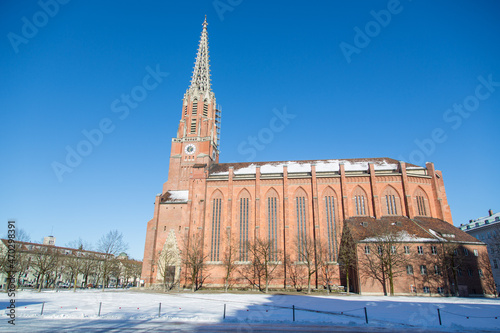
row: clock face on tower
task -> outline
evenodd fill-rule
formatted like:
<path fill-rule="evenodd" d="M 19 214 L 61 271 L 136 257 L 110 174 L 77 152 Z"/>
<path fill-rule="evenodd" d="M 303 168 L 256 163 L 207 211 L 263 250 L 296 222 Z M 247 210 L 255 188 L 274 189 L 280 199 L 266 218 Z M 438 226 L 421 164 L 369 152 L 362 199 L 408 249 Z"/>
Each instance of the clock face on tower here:
<path fill-rule="evenodd" d="M 196 150 L 196 146 L 192 144 L 188 144 L 185 148 L 185 153 L 189 155 L 194 154 Z"/>

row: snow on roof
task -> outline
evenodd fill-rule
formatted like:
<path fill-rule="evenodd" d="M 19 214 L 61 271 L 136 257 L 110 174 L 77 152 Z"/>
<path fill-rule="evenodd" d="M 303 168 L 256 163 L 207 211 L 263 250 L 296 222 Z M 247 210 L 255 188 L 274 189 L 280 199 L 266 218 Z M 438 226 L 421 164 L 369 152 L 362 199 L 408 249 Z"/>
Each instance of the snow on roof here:
<path fill-rule="evenodd" d="M 340 164 L 344 164 L 346 171 L 365 171 L 369 169 L 369 164 L 373 163 L 376 170 L 397 170 L 399 166 L 397 163 L 391 163 L 386 160 L 379 161 L 379 159 L 358 161 L 340 160 L 333 159 L 332 160 L 302 161 L 268 162 L 270 163 L 258 164 L 252 163 L 246 166 L 235 168 L 234 173 L 236 175 L 249 174 L 255 174 L 257 166 L 260 165 L 260 171 L 262 174 L 279 173 L 283 173 L 283 168 L 286 164 L 288 172 L 292 173 L 311 172 L 311 165 L 315 163 L 317 172 L 338 172 L 340 169 Z M 213 172 L 212 175 L 228 175 L 228 171 Z"/>
<path fill-rule="evenodd" d="M 403 242 L 436 242 L 440 241 L 438 239 L 428 238 L 416 237 L 415 235 L 411 235 L 405 230 L 398 232 L 395 236 L 393 240 L 392 235 L 384 237 L 383 236 L 379 237 L 369 237 L 362 240 L 362 241 L 367 242 L 371 242 L 390 241 L 388 240 Z M 385 238 L 391 238 L 391 239 L 383 239 Z"/>
<path fill-rule="evenodd" d="M 171 202 L 169 203 L 176 202 L 174 203 L 187 202 L 188 200 L 189 194 L 189 190 L 170 190 L 166 192 L 165 201 L 166 202 Z"/>

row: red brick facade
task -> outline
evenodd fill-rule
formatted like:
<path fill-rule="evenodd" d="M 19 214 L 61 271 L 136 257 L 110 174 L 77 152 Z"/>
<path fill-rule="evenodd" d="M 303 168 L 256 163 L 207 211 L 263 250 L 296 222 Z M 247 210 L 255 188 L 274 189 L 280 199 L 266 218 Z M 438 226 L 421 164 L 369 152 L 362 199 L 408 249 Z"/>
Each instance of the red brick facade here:
<path fill-rule="evenodd" d="M 272 240 L 281 251 L 297 260 L 291 246 L 298 236 L 299 231 L 327 243 L 336 262 L 338 254 L 344 221 L 351 217 L 360 216 L 379 218 L 386 216 L 399 216 L 411 218 L 425 216 L 440 219 L 452 224 L 452 219 L 441 172 L 435 170 L 433 163 L 427 163 L 425 168 L 387 158 L 243 163 L 218 163 L 218 114 L 214 95 L 210 88 L 208 65 L 208 44 L 205 22 L 191 85 L 184 97 L 180 122 L 176 137 L 172 139 L 168 181 L 164 183 L 162 193 L 156 197 L 153 218 L 148 222 L 142 276 L 147 286 L 157 282 L 156 262 L 169 235 L 177 241 L 177 246 L 181 251 L 185 240 L 200 235 L 204 252 L 208 257 L 209 276 L 204 285 L 222 285 L 223 271 L 220 260 L 230 240 L 241 243 L 259 238 Z M 279 286 L 288 285 L 284 270 L 280 277 L 273 280 L 273 285 Z M 340 273 L 334 283 L 340 284 Z"/>

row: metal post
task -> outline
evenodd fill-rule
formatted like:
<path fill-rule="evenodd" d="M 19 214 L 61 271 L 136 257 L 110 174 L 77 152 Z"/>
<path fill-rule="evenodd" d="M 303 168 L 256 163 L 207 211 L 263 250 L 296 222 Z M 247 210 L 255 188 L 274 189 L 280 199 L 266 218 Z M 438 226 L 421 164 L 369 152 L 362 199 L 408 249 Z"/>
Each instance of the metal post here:
<path fill-rule="evenodd" d="M 294 305 L 292 306 L 293 310 L 293 321 L 295 321 L 295 306 Z"/>
<path fill-rule="evenodd" d="M 226 304 L 224 304 L 224 310 L 223 315 L 223 319 L 225 319 L 226 315 Z"/>
<path fill-rule="evenodd" d="M 162 316 L 161 315 L 161 301 L 159 304 L 159 312 L 158 317 Z"/>
<path fill-rule="evenodd" d="M 41 311 L 41 315 L 43 315 L 44 305 L 45 301 L 44 303 L 43 301 Z"/>
<path fill-rule="evenodd" d="M 100 317 L 101 310 L 102 302 L 100 302 L 98 316 Z"/>
<path fill-rule="evenodd" d="M 442 325 L 441 317 L 440 313 L 440 309 L 439 308 L 437 309 L 439 321 L 439 325 Z"/>
<path fill-rule="evenodd" d="M 366 324 L 368 324 L 368 322 L 367 309 L 368 308 L 364 307 L 365 317 Z"/>

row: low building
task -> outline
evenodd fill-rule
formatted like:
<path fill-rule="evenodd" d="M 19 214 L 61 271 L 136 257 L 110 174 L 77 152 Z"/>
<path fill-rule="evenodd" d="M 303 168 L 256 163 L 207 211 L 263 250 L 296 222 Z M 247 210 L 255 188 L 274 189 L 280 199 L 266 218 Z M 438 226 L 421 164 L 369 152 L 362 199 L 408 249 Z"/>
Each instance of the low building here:
<path fill-rule="evenodd" d="M 487 245 L 493 276 L 496 284 L 497 290 L 499 290 L 500 284 L 500 213 L 495 213 L 490 209 L 487 216 L 470 220 L 469 223 L 460 225 L 460 229 L 479 240 L 483 242 Z"/>
<path fill-rule="evenodd" d="M 81 249 L 77 249 L 52 245 L 27 242 L 16 242 L 16 248 L 14 262 L 14 278 L 18 287 L 35 287 L 39 286 L 51 288 L 61 287 L 66 288 L 74 286 L 79 287 L 96 286 L 103 283 L 103 275 L 107 276 L 105 284 L 116 286 L 125 282 L 124 286 L 131 284 L 137 286 L 142 268 L 142 262 L 128 259 L 126 255 L 119 258 L 109 254 Z M 5 288 L 10 264 L 7 260 L 8 240 L 0 239 L 0 250 L 1 265 L 0 274 L 0 285 Z"/>
<path fill-rule="evenodd" d="M 412 219 L 405 217 L 385 217 L 378 219 L 366 217 L 362 218 L 351 218 L 346 221 L 352 235 L 351 247 L 355 248 L 356 264 L 352 271 L 353 278 L 351 282 L 352 290 L 361 294 L 427 295 L 492 296 L 497 294 L 490 266 L 486 244 L 448 223 L 439 219 L 427 217 L 416 217 Z"/>

